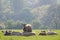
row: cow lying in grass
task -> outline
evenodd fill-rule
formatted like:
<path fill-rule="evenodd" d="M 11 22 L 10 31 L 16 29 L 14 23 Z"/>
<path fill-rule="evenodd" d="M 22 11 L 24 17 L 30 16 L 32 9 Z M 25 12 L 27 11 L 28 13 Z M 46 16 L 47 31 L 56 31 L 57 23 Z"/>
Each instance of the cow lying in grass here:
<path fill-rule="evenodd" d="M 12 32 L 5 31 L 3 32 L 5 36 L 13 36 L 11 35 L 18 36 L 28 36 L 35 35 L 35 32 L 16 32 L 14 31 Z"/>
<path fill-rule="evenodd" d="M 22 35 L 25 36 L 30 36 L 35 35 L 35 32 L 23 32 Z"/>
<path fill-rule="evenodd" d="M 38 34 L 41 35 L 46 35 L 46 31 L 42 31 Z"/>
<path fill-rule="evenodd" d="M 1 31 L 5 34 L 3 35 L 11 35 L 11 31 Z"/>
<path fill-rule="evenodd" d="M 10 34 L 12 35 L 14 35 L 19 36 L 23 34 L 21 32 L 17 32 L 14 31 Z"/>
<path fill-rule="evenodd" d="M 43 30 L 43 31 L 40 32 L 39 35 L 57 35 L 57 33 L 50 30 L 46 33 L 47 32 Z"/>
<path fill-rule="evenodd" d="M 10 35 L 8 36 L 14 35 L 18 36 L 19 35 L 23 35 L 19 32 L 12 31 L 14 32 L 10 31 L 2 31 L 6 37 L 7 36 Z"/>
<path fill-rule="evenodd" d="M 50 30 L 46 33 L 49 35 L 57 35 L 57 33 Z"/>

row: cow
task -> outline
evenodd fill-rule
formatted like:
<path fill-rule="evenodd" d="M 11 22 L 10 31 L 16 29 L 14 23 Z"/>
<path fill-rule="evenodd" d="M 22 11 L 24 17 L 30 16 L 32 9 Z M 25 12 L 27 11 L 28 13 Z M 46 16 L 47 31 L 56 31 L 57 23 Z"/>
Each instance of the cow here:
<path fill-rule="evenodd" d="M 19 36 L 23 34 L 21 32 L 17 32 L 14 31 L 10 34 L 12 35 L 14 35 Z"/>
<path fill-rule="evenodd" d="M 11 31 L 6 31 L 8 30 L 4 31 L 2 31 L 6 37 L 6 35 L 11 35 Z"/>
<path fill-rule="evenodd" d="M 26 32 L 32 32 L 31 24 L 23 24 L 23 28 L 24 26 L 23 31 Z"/>
<path fill-rule="evenodd" d="M 57 35 L 57 32 L 52 32 L 54 31 L 50 30 L 46 33 L 49 35 Z"/>
<path fill-rule="evenodd" d="M 39 34 L 40 35 L 46 35 L 46 31 L 42 30 Z"/>
<path fill-rule="evenodd" d="M 22 34 L 25 36 L 35 35 L 35 32 L 32 32 L 32 25 L 30 24 L 24 24 L 23 32 L 24 31 Z"/>

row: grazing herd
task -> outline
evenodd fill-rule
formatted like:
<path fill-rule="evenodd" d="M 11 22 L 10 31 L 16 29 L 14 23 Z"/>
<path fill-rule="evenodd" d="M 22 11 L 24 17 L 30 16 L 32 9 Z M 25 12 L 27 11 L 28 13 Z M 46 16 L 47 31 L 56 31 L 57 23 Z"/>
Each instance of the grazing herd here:
<path fill-rule="evenodd" d="M 6 35 L 14 35 L 21 36 L 19 35 L 23 36 L 27 36 L 36 35 L 36 33 L 34 32 L 32 32 L 32 25 L 30 24 L 22 24 L 23 26 L 23 32 L 21 32 L 9 31 L 5 30 L 7 31 L 2 31 L 6 37 Z M 50 30 L 47 32 L 44 30 L 43 30 L 38 34 L 41 35 L 57 35 L 57 33 Z"/>

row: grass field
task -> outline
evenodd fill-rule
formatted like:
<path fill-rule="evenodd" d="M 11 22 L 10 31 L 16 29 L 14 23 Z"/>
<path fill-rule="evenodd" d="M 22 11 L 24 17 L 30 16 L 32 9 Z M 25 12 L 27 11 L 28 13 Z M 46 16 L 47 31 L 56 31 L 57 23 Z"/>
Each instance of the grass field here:
<path fill-rule="evenodd" d="M 35 36 L 4 36 L 2 32 L 1 31 L 0 29 L 0 40 L 60 40 L 60 30 L 53 30 L 55 31 L 59 34 L 57 35 L 48 35 L 44 36 L 38 35 L 40 31 L 38 30 L 34 30 L 32 31 L 37 33 L 36 34 Z M 21 30 L 17 30 L 15 31 L 20 31 L 21 33 Z"/>

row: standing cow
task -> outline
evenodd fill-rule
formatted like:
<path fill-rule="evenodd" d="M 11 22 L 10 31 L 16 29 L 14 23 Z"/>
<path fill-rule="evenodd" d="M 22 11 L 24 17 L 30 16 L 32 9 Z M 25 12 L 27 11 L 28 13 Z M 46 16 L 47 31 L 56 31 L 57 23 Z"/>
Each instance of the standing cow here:
<path fill-rule="evenodd" d="M 24 27 L 23 30 L 25 32 L 21 33 L 25 36 L 28 36 L 35 35 L 35 32 L 32 32 L 32 25 L 30 24 L 24 24 L 23 27 Z"/>
<path fill-rule="evenodd" d="M 24 26 L 23 31 L 26 32 L 32 32 L 32 30 L 31 26 L 32 28 L 31 24 L 23 24 L 23 28 Z"/>

